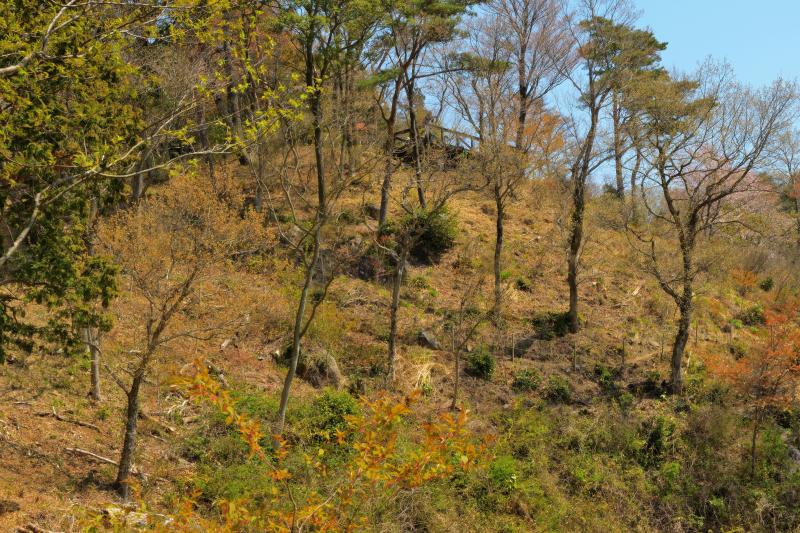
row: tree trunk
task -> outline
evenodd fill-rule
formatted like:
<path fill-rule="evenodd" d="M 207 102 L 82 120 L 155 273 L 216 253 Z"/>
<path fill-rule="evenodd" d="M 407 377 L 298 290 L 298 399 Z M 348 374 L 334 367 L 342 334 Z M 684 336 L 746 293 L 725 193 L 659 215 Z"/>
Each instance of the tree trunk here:
<path fill-rule="evenodd" d="M 301 351 L 301 344 L 303 329 L 303 322 L 308 299 L 309 292 L 313 279 L 314 269 L 319 256 L 320 236 L 320 227 L 318 226 L 315 233 L 314 251 L 312 255 L 312 260 L 306 268 L 306 272 L 303 286 L 298 304 L 293 330 L 291 358 L 285 379 L 281 395 L 276 432 L 279 436 L 283 431 L 291 386 L 296 372 Z"/>
<path fill-rule="evenodd" d="M 242 119 L 239 95 L 234 89 L 238 83 L 233 70 L 233 56 L 227 39 L 223 41 L 222 49 L 224 58 L 225 72 L 228 83 L 226 87 L 226 98 L 228 121 L 229 126 L 232 130 L 232 132 L 240 141 L 242 136 Z"/>
<path fill-rule="evenodd" d="M 693 306 L 690 288 L 687 298 L 686 291 L 679 306 L 680 315 L 675 340 L 673 346 L 671 360 L 671 389 L 674 394 L 682 394 L 683 390 L 683 376 L 682 367 L 685 350 L 689 337 Z"/>
<path fill-rule="evenodd" d="M 390 327 L 388 343 L 387 383 L 392 383 L 395 376 L 396 348 L 397 341 L 398 319 L 398 314 L 400 301 L 402 281 L 407 261 L 407 253 L 404 248 L 397 259 L 392 289 L 392 298 L 390 308 Z"/>
<path fill-rule="evenodd" d="M 208 135 L 208 127 L 206 117 L 206 112 L 204 104 L 201 102 L 198 108 L 198 138 L 202 150 L 207 152 L 210 151 L 210 143 Z M 213 156 L 209 153 L 204 156 L 205 157 L 208 168 L 210 182 L 211 182 L 212 189 L 216 194 L 216 180 Z"/>
<path fill-rule="evenodd" d="M 580 326 L 579 322 L 578 301 L 578 269 L 580 248 L 582 243 L 583 223 L 583 218 L 585 206 L 584 185 L 576 179 L 573 185 L 573 209 L 571 218 L 568 257 L 568 274 L 567 278 L 569 289 L 569 297 L 568 328 L 571 333 L 578 333 Z"/>
<path fill-rule="evenodd" d="M 515 141 L 516 149 L 527 153 L 527 146 L 525 146 L 525 130 L 529 105 L 529 90 L 527 78 L 527 63 L 525 59 L 527 55 L 527 40 L 523 38 L 519 40 L 519 45 L 517 67 L 518 99 L 517 120 L 517 128 Z M 526 3 L 525 7 L 524 20 L 528 20 L 528 12 Z"/>
<path fill-rule="evenodd" d="M 569 289 L 568 329 L 572 333 L 577 333 L 580 328 L 578 308 L 578 277 L 579 255 L 582 242 L 584 214 L 585 208 L 585 187 L 590 171 L 590 165 L 599 117 L 600 105 L 594 101 L 591 113 L 590 127 L 583 142 L 580 153 L 571 171 L 572 183 L 572 207 L 568 254 L 568 274 L 567 278 Z"/>
<path fill-rule="evenodd" d="M 612 111 L 613 133 L 613 143 L 615 170 L 616 186 L 615 191 L 616 196 L 621 199 L 624 198 L 625 190 L 622 159 L 623 160 L 621 127 L 620 123 L 621 119 L 621 112 L 616 91 L 612 92 Z"/>
<path fill-rule="evenodd" d="M 413 156 L 415 167 L 415 184 L 417 191 L 419 203 L 422 209 L 426 209 L 427 205 L 421 178 L 422 171 L 420 159 L 421 155 L 415 108 L 414 101 L 414 86 L 412 81 L 407 79 L 405 84 L 409 109 L 409 125 L 412 144 Z"/>
<path fill-rule="evenodd" d="M 800 187 L 796 178 L 794 181 L 793 185 L 795 199 L 796 217 L 797 245 L 800 249 Z"/>
<path fill-rule="evenodd" d="M 682 365 L 685 349 L 689 339 L 693 308 L 693 256 L 696 227 L 695 223 L 690 221 L 688 225 L 680 234 L 680 243 L 681 247 L 683 276 L 682 283 L 682 294 L 676 299 L 679 309 L 680 316 L 671 358 L 671 386 L 673 394 L 683 394 L 683 379 Z"/>
<path fill-rule="evenodd" d="M 83 329 L 83 336 L 87 351 L 89 355 L 91 364 L 90 377 L 90 387 L 89 396 L 93 401 L 97 402 L 101 401 L 100 374 L 100 367 L 99 334 L 97 328 L 87 327 Z"/>
<path fill-rule="evenodd" d="M 384 154 L 386 158 L 384 176 L 381 189 L 381 199 L 379 211 L 378 226 L 379 231 L 385 225 L 388 214 L 389 196 L 394 167 L 394 142 L 396 115 L 402 78 L 398 77 L 396 80 L 388 117 L 385 118 L 387 136 L 384 147 Z"/>
<path fill-rule="evenodd" d="M 277 434 L 281 434 L 283 430 L 290 391 L 292 382 L 295 375 L 300 354 L 300 344 L 305 328 L 303 322 L 310 288 L 313 280 L 314 270 L 318 261 L 321 247 L 321 231 L 327 215 L 327 198 L 322 149 L 322 136 L 321 132 L 322 112 L 320 88 L 316 85 L 313 43 L 309 40 L 306 44 L 306 81 L 307 87 L 312 88 L 310 99 L 310 108 L 313 120 L 315 161 L 316 165 L 318 201 L 314 235 L 313 249 L 311 261 L 306 264 L 306 270 L 304 282 L 299 301 L 293 331 L 293 340 L 291 360 L 281 395 L 281 400 L 279 408 Z"/>
<path fill-rule="evenodd" d="M 145 147 L 136 164 L 136 170 L 134 175 L 131 179 L 131 202 L 135 203 L 143 197 L 147 184 L 147 169 L 152 166 L 151 161 L 151 150 L 149 147 Z"/>
<path fill-rule="evenodd" d="M 264 192 L 265 170 L 265 163 L 264 161 L 267 156 L 265 147 L 263 146 L 261 142 L 258 142 L 255 151 L 257 159 L 256 170 L 256 189 L 254 201 L 254 207 L 256 212 L 260 214 L 263 210 Z"/>
<path fill-rule="evenodd" d="M 637 181 L 642 159 L 641 153 L 637 148 L 634 165 L 630 177 L 630 196 L 631 212 L 630 217 L 633 222 L 636 223 L 640 220 L 638 190 Z"/>
<path fill-rule="evenodd" d="M 499 183 L 496 183 L 494 189 L 496 208 L 496 239 L 494 253 L 494 304 L 493 315 L 495 324 L 499 324 L 501 318 L 502 306 L 502 289 L 501 285 L 502 279 L 502 250 L 504 239 L 504 206 Z"/>
<path fill-rule="evenodd" d="M 755 478 L 756 468 L 756 458 L 757 460 L 756 449 L 757 437 L 759 426 L 759 420 L 760 416 L 758 412 L 754 413 L 754 419 L 751 440 L 751 478 Z"/>
<path fill-rule="evenodd" d="M 459 393 L 460 373 L 460 349 L 455 349 L 455 341 L 453 341 L 454 351 L 453 349 L 454 359 L 454 386 L 453 397 L 451 405 L 451 409 L 455 410 L 457 407 Z"/>
<path fill-rule="evenodd" d="M 381 197 L 378 221 L 378 229 L 380 230 L 385 225 L 388 214 L 389 196 L 394 167 L 393 157 L 394 143 L 394 125 L 387 125 L 387 140 L 384 148 L 386 160 L 383 180 L 381 188 Z"/>
<path fill-rule="evenodd" d="M 123 446 L 118 467 L 118 471 L 115 483 L 117 490 L 124 501 L 130 500 L 130 479 L 133 463 L 133 458 L 136 448 L 137 426 L 137 422 L 139 411 L 139 396 L 140 390 L 144 377 L 144 369 L 141 367 L 135 374 L 130 389 L 127 393 L 126 421 Z"/>

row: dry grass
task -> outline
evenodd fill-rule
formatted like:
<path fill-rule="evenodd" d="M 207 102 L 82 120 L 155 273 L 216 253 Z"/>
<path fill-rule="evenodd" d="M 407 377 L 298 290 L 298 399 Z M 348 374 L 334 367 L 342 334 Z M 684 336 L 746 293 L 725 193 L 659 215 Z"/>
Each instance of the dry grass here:
<path fill-rule="evenodd" d="M 535 367 L 544 376 L 561 375 L 572 384 L 578 404 L 588 405 L 600 391 L 591 373 L 596 362 L 613 367 L 621 364 L 619 348 L 626 346 L 624 382 L 641 381 L 647 372 L 657 371 L 666 376 L 666 358 L 672 333 L 673 305 L 656 285 L 640 270 L 623 234 L 613 227 L 610 200 L 598 197 L 590 205 L 589 237 L 583 257 L 582 310 L 585 326 L 578 335 L 547 341 L 535 340 L 512 361 L 506 347 L 534 334 L 531 320 L 536 314 L 566 310 L 565 258 L 562 226 L 564 211 L 557 186 L 532 183 L 509 208 L 506 255 L 509 276 L 504 329 L 498 332 L 488 324 L 480 328 L 475 343 L 496 347 L 498 366 L 490 382 L 466 377 L 461 381 L 464 401 L 476 413 L 475 428 L 492 432 L 491 414 L 513 402 L 510 385 L 516 372 Z M 109 489 L 114 468 L 65 450 L 73 446 L 115 459 L 121 442 L 123 394 L 105 374 L 103 403 L 96 405 L 87 401 L 88 379 L 85 362 L 53 354 L 37 353 L 0 368 L 0 497 L 20 504 L 21 510 L 0 515 L 0 531 L 31 522 L 60 531 L 73 531 L 76 508 L 100 508 L 115 498 Z M 272 230 L 265 233 L 267 253 L 216 266 L 214 272 L 228 290 L 214 302 L 245 317 L 222 350 L 220 340 L 183 339 L 169 346 L 170 356 L 156 367 L 145 390 L 144 411 L 178 430 L 173 435 L 145 419 L 137 465 L 149 474 L 141 496 L 157 505 L 192 475 L 192 465 L 177 456 L 177 443 L 192 426 L 192 407 L 170 391 L 170 377 L 196 357 L 210 359 L 229 379 L 259 386 L 267 395 L 277 395 L 285 371 L 274 362 L 272 354 L 286 346 L 294 308 L 298 267 Z M 407 279 L 425 279 L 422 288 L 406 284 L 400 318 L 401 345 L 398 384 L 401 388 L 423 388 L 429 392 L 423 412 L 445 409 L 452 390 L 452 358 L 448 351 L 425 350 L 415 345 L 416 333 L 423 329 L 441 334 L 442 314 L 458 308 L 466 276 L 490 278 L 493 226 L 491 201 L 477 192 L 452 198 L 451 206 L 459 221 L 459 245 L 434 266 L 411 266 Z M 334 282 L 329 299 L 309 333 L 308 346 L 327 349 L 337 357 L 344 373 L 364 377 L 368 389 L 380 386 L 381 380 L 370 372 L 384 361 L 390 291 L 381 285 L 343 277 Z M 719 328 L 732 317 L 743 298 L 735 296 L 729 279 L 708 277 L 700 306 L 698 334 L 691 339 L 690 350 L 693 354 L 727 350 L 728 338 Z M 116 327 L 103 338 L 103 357 L 112 367 L 121 364 L 138 324 L 140 301 L 124 290 L 113 306 Z M 377 198 L 374 187 L 343 198 L 338 207 L 358 216 L 343 231 L 369 240 L 371 227 L 360 220 L 364 198 Z M 35 414 L 54 410 L 61 415 L 96 425 L 98 430 Z M 300 381 L 292 393 L 301 396 L 312 393 L 312 387 Z M 231 173 L 227 183 L 235 204 L 238 178 Z"/>

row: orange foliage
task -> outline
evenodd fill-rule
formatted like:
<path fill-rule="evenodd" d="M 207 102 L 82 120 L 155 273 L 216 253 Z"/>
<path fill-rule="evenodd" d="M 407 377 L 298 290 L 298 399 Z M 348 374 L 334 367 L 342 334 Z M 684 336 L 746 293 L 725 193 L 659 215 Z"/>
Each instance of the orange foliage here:
<path fill-rule="evenodd" d="M 738 292 L 743 295 L 750 291 L 756 285 L 758 278 L 756 274 L 748 270 L 736 269 L 732 269 L 731 276 L 734 282 L 738 287 Z"/>
<path fill-rule="evenodd" d="M 352 451 L 344 465 L 332 472 L 323 461 L 325 450 L 321 447 L 315 456 L 304 454 L 305 470 L 298 472 L 286 460 L 290 450 L 289 444 L 278 436 L 273 436 L 274 450 L 268 451 L 261 444 L 264 434 L 258 422 L 238 413 L 230 393 L 210 376 L 205 365 L 197 360 L 195 376 L 179 381 L 191 397 L 209 404 L 226 415 L 226 423 L 237 429 L 253 456 L 259 457 L 274 483 L 271 501 L 263 504 L 242 500 L 217 502 L 224 520 L 215 522 L 198 515 L 193 502 L 197 495 L 186 499 L 169 519 L 153 520 L 155 531 L 191 531 L 228 532 L 250 530 L 269 532 L 322 531 L 354 531 L 367 529 L 367 511 L 374 502 L 389 502 L 401 491 L 416 488 L 432 481 L 446 478 L 458 471 L 468 470 L 481 464 L 487 454 L 486 442 L 476 443 L 466 429 L 467 412 L 455 416 L 445 412 L 436 420 L 422 425 L 423 435 L 412 445 L 399 446 L 397 427 L 400 421 L 411 413 L 410 407 L 416 399 L 415 393 L 400 400 L 384 394 L 373 400 L 362 400 L 363 414 L 348 417 L 347 430 L 336 432 L 336 443 Z M 309 472 L 314 472 L 316 487 L 302 485 Z"/>
<path fill-rule="evenodd" d="M 749 354 L 736 361 L 723 360 L 718 358 L 712 359 L 709 365 L 712 371 L 747 398 L 751 407 L 758 410 L 770 407 L 782 407 L 790 405 L 797 395 L 797 388 L 800 383 L 800 328 L 797 323 L 798 302 L 794 301 L 765 312 L 766 320 L 766 335 L 761 344 Z"/>

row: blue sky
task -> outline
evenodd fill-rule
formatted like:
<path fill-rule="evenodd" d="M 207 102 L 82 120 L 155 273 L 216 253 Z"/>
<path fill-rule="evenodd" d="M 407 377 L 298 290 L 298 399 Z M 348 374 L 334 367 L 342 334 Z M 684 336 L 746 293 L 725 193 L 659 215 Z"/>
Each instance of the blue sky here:
<path fill-rule="evenodd" d="M 690 72 L 707 56 L 726 60 L 733 68 L 739 81 L 755 85 L 766 85 L 779 76 L 789 79 L 800 78 L 800 0 L 633 0 L 642 14 L 637 25 L 649 27 L 659 40 L 668 42 L 668 47 L 662 56 L 665 67 Z"/>

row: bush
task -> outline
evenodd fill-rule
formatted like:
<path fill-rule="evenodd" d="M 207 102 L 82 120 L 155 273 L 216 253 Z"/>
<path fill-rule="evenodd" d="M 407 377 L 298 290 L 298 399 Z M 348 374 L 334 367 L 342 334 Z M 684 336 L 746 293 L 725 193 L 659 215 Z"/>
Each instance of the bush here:
<path fill-rule="evenodd" d="M 394 269 L 390 256 L 382 251 L 379 247 L 373 244 L 369 246 L 365 252 L 360 256 L 355 258 L 350 266 L 350 275 L 366 281 L 385 282 L 389 280 L 392 276 Z"/>
<path fill-rule="evenodd" d="M 728 348 L 731 355 L 737 360 L 738 360 L 747 355 L 749 351 L 749 347 L 746 343 L 739 339 L 733 339 L 729 344 Z"/>
<path fill-rule="evenodd" d="M 411 278 L 409 282 L 409 286 L 416 289 L 424 290 L 432 288 L 430 280 L 427 276 L 422 275 L 418 275 Z"/>
<path fill-rule="evenodd" d="M 572 393 L 572 387 L 566 379 L 560 376 L 550 376 L 547 383 L 545 394 L 546 399 L 553 403 L 568 403 L 571 401 Z"/>
<path fill-rule="evenodd" d="M 520 277 L 516 279 L 515 284 L 516 289 L 525 292 L 531 292 L 532 289 L 531 284 L 526 278 Z"/>
<path fill-rule="evenodd" d="M 664 455 L 673 438 L 675 431 L 675 423 L 661 416 L 659 416 L 645 422 L 642 427 L 642 432 L 645 436 L 645 443 L 640 453 L 640 464 L 645 467 L 658 466 L 660 465 Z"/>
<path fill-rule="evenodd" d="M 404 218 L 401 223 L 402 230 L 409 232 L 415 236 L 410 252 L 410 257 L 414 262 L 424 264 L 437 264 L 442 255 L 454 247 L 458 228 L 456 218 L 445 208 L 435 210 L 431 211 L 421 210 Z"/>
<path fill-rule="evenodd" d="M 523 392 L 536 390 L 539 386 L 541 382 L 541 377 L 538 371 L 534 369 L 525 369 L 515 374 L 512 384 L 512 390 L 516 392 Z"/>
<path fill-rule="evenodd" d="M 303 433 L 313 441 L 325 441 L 333 439 L 337 431 L 343 431 L 347 425 L 347 417 L 359 413 L 359 402 L 346 391 L 342 391 L 326 388 L 321 395 L 314 399 L 308 408 L 310 412 L 306 414 L 299 414 L 298 419 L 305 427 Z"/>
<path fill-rule="evenodd" d="M 609 393 L 616 393 L 617 387 L 614 381 L 616 377 L 615 373 L 602 364 L 599 363 L 594 366 L 594 373 L 598 380 L 598 383 L 602 391 Z"/>
<path fill-rule="evenodd" d="M 620 394 L 615 398 L 621 410 L 625 413 L 629 413 L 633 407 L 635 403 L 635 397 L 629 392 L 625 391 Z"/>
<path fill-rule="evenodd" d="M 233 396 L 236 402 L 236 407 L 238 412 L 252 418 L 262 420 L 272 420 L 278 409 L 278 405 L 276 399 L 256 390 L 243 390 L 241 391 L 234 391 Z"/>
<path fill-rule="evenodd" d="M 772 277 L 768 277 L 764 279 L 759 283 L 759 287 L 762 291 L 766 292 L 769 292 L 774 286 L 774 281 Z"/>
<path fill-rule="evenodd" d="M 515 463 L 513 458 L 509 456 L 498 456 L 491 464 L 489 468 L 489 479 L 493 488 L 504 494 L 508 494 L 516 488 L 517 480 L 517 475 L 515 469 Z"/>
<path fill-rule="evenodd" d="M 535 316 L 532 321 L 535 331 L 536 338 L 543 340 L 551 340 L 558 337 L 563 337 L 568 333 L 569 319 L 567 312 L 556 313 L 548 312 Z"/>
<path fill-rule="evenodd" d="M 486 347 L 481 346 L 470 352 L 467 356 L 465 369 L 468 374 L 474 377 L 489 380 L 493 374 L 495 366 L 495 360 L 493 356 Z"/>
<path fill-rule="evenodd" d="M 254 459 L 250 461 L 223 466 L 205 467 L 201 469 L 197 485 L 201 495 L 200 500 L 210 503 L 222 500 L 228 500 L 245 499 L 256 503 L 265 501 L 271 496 L 274 484 L 267 474 L 268 470 L 265 465 Z"/>
<path fill-rule="evenodd" d="M 765 324 L 764 308 L 758 304 L 739 313 L 736 317 L 743 325 L 750 326 L 757 326 Z"/>

